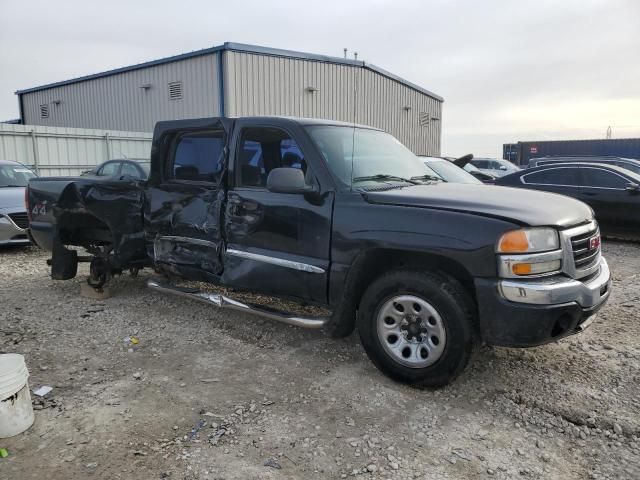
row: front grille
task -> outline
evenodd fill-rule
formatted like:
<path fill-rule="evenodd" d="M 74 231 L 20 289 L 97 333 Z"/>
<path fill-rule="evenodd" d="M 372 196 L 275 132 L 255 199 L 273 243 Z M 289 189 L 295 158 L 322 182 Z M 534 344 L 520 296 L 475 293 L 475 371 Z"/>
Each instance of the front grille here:
<path fill-rule="evenodd" d="M 12 213 L 8 215 L 10 218 L 19 228 L 23 229 L 27 229 L 29 225 L 28 217 L 26 212 L 21 212 L 23 213 Z"/>
<path fill-rule="evenodd" d="M 594 228 L 584 233 L 576 235 L 571 238 L 571 243 L 573 256 L 576 272 L 587 269 L 597 263 L 600 257 L 600 235 L 597 226 L 594 226 Z"/>

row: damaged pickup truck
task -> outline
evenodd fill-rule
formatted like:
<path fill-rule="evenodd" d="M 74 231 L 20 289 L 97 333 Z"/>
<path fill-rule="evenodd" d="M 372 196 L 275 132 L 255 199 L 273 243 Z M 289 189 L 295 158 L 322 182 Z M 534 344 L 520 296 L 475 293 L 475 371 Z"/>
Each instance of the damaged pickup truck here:
<path fill-rule="evenodd" d="M 159 275 L 147 282 L 151 288 L 238 310 L 249 311 L 301 327 L 321 328 L 334 337 L 348 336 L 357 327 L 366 352 L 377 367 L 395 380 L 417 385 L 436 386 L 447 384 L 465 368 L 475 343 L 515 347 L 538 346 L 584 330 L 610 295 L 610 271 L 600 252 L 599 229 L 589 206 L 571 198 L 542 192 L 483 185 L 446 183 L 392 136 L 377 129 L 325 120 L 259 117 L 253 118 L 218 118 L 159 122 L 154 130 L 150 178 L 144 182 L 118 182 L 85 177 L 32 179 L 26 195 L 30 220 L 30 234 L 38 245 L 51 251 L 52 278 L 63 280 L 76 276 L 78 261 L 91 261 L 89 284 L 100 289 L 113 274 L 151 266 Z M 231 295 L 177 285 L 183 279 L 225 287 L 224 291 L 247 291 L 323 308 L 328 315 L 312 317 L 241 301 Z M 81 256 L 68 246 L 81 246 L 91 255 Z"/>

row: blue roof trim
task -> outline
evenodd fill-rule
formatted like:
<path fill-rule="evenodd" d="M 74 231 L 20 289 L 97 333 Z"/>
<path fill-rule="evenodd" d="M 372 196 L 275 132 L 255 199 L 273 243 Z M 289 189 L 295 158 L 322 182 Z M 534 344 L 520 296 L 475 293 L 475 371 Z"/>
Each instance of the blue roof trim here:
<path fill-rule="evenodd" d="M 222 45 L 142 63 L 94 74 L 17 91 L 14 93 L 18 95 L 86 81 L 164 64 L 210 54 L 225 50 L 307 60 L 360 67 L 365 68 L 398 82 L 408 87 L 442 102 L 445 101 L 442 97 L 381 68 L 363 61 L 323 55 L 239 43 L 231 42 L 226 42 Z"/>

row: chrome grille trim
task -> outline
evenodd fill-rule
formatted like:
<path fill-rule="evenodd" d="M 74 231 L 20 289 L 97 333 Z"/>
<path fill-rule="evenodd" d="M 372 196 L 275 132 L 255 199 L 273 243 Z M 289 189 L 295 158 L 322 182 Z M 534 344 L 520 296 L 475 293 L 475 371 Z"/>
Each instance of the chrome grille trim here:
<path fill-rule="evenodd" d="M 589 250 L 589 245 L 592 238 L 600 234 L 598 226 L 594 220 L 586 224 L 560 231 L 560 237 L 563 249 L 563 272 L 569 276 L 576 279 L 580 279 L 591 275 L 598 271 L 601 257 L 601 249 L 600 245 L 592 254 Z"/>

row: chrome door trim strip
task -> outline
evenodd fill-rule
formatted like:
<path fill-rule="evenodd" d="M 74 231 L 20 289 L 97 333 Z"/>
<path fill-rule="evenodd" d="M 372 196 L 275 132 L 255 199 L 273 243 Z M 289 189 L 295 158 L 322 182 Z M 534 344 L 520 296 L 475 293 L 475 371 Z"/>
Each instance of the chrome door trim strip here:
<path fill-rule="evenodd" d="M 160 241 L 164 241 L 185 243 L 189 243 L 193 244 L 212 248 L 217 250 L 218 246 L 216 243 L 202 239 L 180 236 L 160 236 L 156 238 L 156 242 Z"/>
<path fill-rule="evenodd" d="M 294 261 L 253 253 L 235 249 L 227 249 L 226 252 L 229 255 L 252 260 L 271 264 L 310 273 L 325 273 L 325 270 L 316 266 Z"/>

